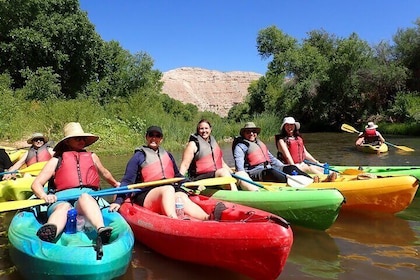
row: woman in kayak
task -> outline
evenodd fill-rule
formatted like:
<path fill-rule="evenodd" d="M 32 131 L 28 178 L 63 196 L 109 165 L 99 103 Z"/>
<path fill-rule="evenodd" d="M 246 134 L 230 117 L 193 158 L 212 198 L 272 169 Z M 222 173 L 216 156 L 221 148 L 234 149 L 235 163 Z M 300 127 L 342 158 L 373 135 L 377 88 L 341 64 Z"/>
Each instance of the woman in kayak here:
<path fill-rule="evenodd" d="M 297 166 L 302 170 L 309 173 L 316 174 L 324 174 L 324 168 L 318 166 L 306 164 L 304 160 L 310 161 L 318 165 L 324 165 L 317 160 L 312 156 L 306 148 L 302 137 L 299 130 L 300 128 L 300 123 L 296 121 L 293 117 L 285 117 L 282 124 L 280 128 L 280 134 L 275 135 L 276 146 L 278 151 L 278 158 L 286 164 L 293 164 Z M 331 172 L 327 177 L 326 181 L 334 181 L 338 175 L 335 172 Z M 319 181 L 319 177 L 315 177 L 315 181 Z"/>
<path fill-rule="evenodd" d="M 380 132 L 375 129 L 379 127 L 373 122 L 367 122 L 369 123 L 365 126 L 365 130 L 361 133 L 360 133 L 356 142 L 356 145 L 360 145 L 367 144 L 374 146 L 381 146 L 385 141 L 384 137 L 382 136 Z"/>
<path fill-rule="evenodd" d="M 22 167 L 25 163 L 27 167 L 38 162 L 47 161 L 53 157 L 54 153 L 53 148 L 49 145 L 48 141 L 48 137 L 43 135 L 42 133 L 34 133 L 27 141 L 28 144 L 31 144 L 31 147 L 29 149 L 8 171 L 15 171 Z M 13 174 L 7 174 L 2 178 L 6 180 L 16 176 Z M 26 174 L 30 175 L 29 173 Z"/>
<path fill-rule="evenodd" d="M 89 133 L 85 133 L 79 123 L 72 122 L 65 125 L 64 130 L 65 137 L 53 148 L 55 152 L 54 157 L 50 159 L 32 184 L 32 190 L 37 197 L 44 200 L 49 203 L 48 212 L 48 221 L 37 232 L 38 237 L 42 240 L 49 242 L 53 242 L 56 238 L 64 229 L 66 224 L 68 211 L 74 207 L 79 214 L 83 215 L 88 222 L 94 226 L 98 234 L 101 238 L 103 244 L 109 243 L 112 227 L 105 227 L 101 211 L 97 202 L 94 197 L 86 193 L 100 188 L 100 175 L 110 184 L 115 187 L 121 185 L 114 178 L 110 172 L 104 167 L 96 154 L 86 151 L 85 148 L 97 141 L 99 137 Z M 75 201 L 56 201 L 60 196 L 64 196 L 70 194 L 80 194 L 80 197 Z M 44 190 L 44 186 L 48 181 L 48 194 Z"/>
<path fill-rule="evenodd" d="M 241 177 L 258 181 L 264 181 L 286 183 L 288 178 L 282 172 L 291 175 L 303 175 L 310 178 L 310 176 L 302 171 L 294 165 L 286 165 L 272 155 L 265 144 L 257 137 L 261 130 L 261 129 L 252 122 L 248 122 L 240 131 L 240 135 L 234 139 L 232 146 L 233 155 L 235 163 L 236 174 Z M 240 181 L 241 188 L 247 190 L 256 191 L 260 190 L 255 186 L 246 182 Z"/>
<path fill-rule="evenodd" d="M 163 140 L 163 133 L 161 128 L 157 126 L 150 126 L 146 132 L 146 145 L 136 149 L 134 154 L 127 164 L 124 176 L 121 182 L 123 186 L 141 182 L 147 182 L 178 177 L 183 177 L 179 171 L 173 155 L 160 146 Z M 225 208 L 223 203 L 217 204 L 213 214 L 209 215 L 199 206 L 190 200 L 186 192 L 180 186 L 166 185 L 154 187 L 143 188 L 142 191 L 131 196 L 131 201 L 152 211 L 173 218 L 178 218 L 175 207 L 175 203 L 178 198 L 182 199 L 185 214 L 193 218 L 201 220 L 220 219 L 221 213 Z M 110 211 L 118 211 L 120 206 L 124 201 L 127 195 L 118 195 L 115 201 L 110 206 Z"/>
<path fill-rule="evenodd" d="M 208 120 L 202 118 L 197 125 L 196 133 L 190 135 L 189 141 L 183 153 L 182 160 L 180 167 L 180 173 L 185 174 L 188 170 L 188 177 L 194 181 L 208 178 L 223 177 L 228 177 L 232 175 L 229 167 L 223 159 L 223 153 L 216 140 L 211 134 L 212 130 L 212 126 Z M 231 182 L 230 189 L 236 191 L 237 189 L 236 184 Z"/>

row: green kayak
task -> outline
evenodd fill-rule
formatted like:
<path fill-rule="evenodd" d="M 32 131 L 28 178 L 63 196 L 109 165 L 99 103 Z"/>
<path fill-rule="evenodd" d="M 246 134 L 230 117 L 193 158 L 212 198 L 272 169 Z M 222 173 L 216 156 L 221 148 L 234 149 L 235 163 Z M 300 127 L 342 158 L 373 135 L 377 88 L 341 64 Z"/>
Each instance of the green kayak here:
<path fill-rule="evenodd" d="M 262 188 L 259 192 L 220 190 L 206 188 L 201 194 L 217 199 L 236 203 L 249 206 L 270 212 L 284 218 L 293 226 L 297 226 L 319 230 L 326 230 L 333 224 L 337 217 L 344 199 L 343 195 L 336 189 L 297 189 L 285 187 L 275 191 L 269 191 Z"/>
<path fill-rule="evenodd" d="M 330 166 L 330 168 L 338 171 L 342 172 L 346 170 L 356 170 L 361 169 L 365 173 L 374 174 L 378 176 L 389 176 L 410 175 L 415 177 L 420 180 L 420 166 Z"/>

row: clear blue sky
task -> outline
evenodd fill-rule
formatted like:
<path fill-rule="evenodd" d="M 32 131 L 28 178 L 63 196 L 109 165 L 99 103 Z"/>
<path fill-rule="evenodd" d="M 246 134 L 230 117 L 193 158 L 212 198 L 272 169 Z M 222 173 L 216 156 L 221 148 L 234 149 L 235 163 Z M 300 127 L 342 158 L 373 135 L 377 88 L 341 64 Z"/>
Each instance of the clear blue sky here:
<path fill-rule="evenodd" d="M 330 34 L 334 34 L 339 37 L 346 38 L 354 31 L 361 38 L 371 44 L 376 44 L 383 40 L 392 43 L 392 38 L 399 28 L 415 28 L 414 22 L 420 17 L 420 0 L 293 0 L 175 0 L 80 0 L 81 9 L 87 12 L 90 20 L 95 26 L 96 30 L 105 41 L 115 40 L 120 42 L 121 46 L 133 54 L 141 51 L 149 54 L 154 60 L 154 68 L 164 72 L 181 67 L 197 67 L 225 72 L 232 71 L 249 71 L 265 74 L 269 60 L 263 60 L 259 57 L 256 46 L 256 39 L 259 31 L 273 25 L 287 34 L 299 40 L 306 38 L 309 31 L 323 29 Z"/>

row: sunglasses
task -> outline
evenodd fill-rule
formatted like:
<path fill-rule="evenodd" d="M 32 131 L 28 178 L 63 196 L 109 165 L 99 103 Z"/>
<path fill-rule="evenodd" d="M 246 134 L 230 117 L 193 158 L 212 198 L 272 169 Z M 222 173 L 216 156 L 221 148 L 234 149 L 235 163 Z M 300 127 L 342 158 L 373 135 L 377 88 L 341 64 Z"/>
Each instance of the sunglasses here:
<path fill-rule="evenodd" d="M 245 134 L 249 134 L 253 133 L 254 134 L 258 134 L 257 130 L 245 130 Z"/>
<path fill-rule="evenodd" d="M 43 138 L 37 138 L 35 139 L 31 140 L 34 142 L 45 142 Z"/>
<path fill-rule="evenodd" d="M 148 137 L 153 138 L 153 137 L 156 138 L 162 138 L 162 135 L 158 133 L 150 133 L 149 132 Z"/>

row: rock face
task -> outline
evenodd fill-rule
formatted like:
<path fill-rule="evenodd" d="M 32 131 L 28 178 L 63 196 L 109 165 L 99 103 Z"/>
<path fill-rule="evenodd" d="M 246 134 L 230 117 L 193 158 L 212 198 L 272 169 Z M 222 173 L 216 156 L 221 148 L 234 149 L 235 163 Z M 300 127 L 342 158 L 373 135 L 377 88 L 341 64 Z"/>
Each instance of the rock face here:
<path fill-rule="evenodd" d="M 236 71 L 228 72 L 222 72 L 198 68 L 182 67 L 163 73 L 163 92 L 175 99 L 180 101 L 185 104 L 190 103 L 196 105 L 200 111 L 208 111 L 213 112 L 223 117 L 226 117 L 230 108 L 235 104 L 243 102 L 245 97 L 248 93 L 248 88 L 251 82 L 259 79 L 262 75 L 257 73 Z"/>

